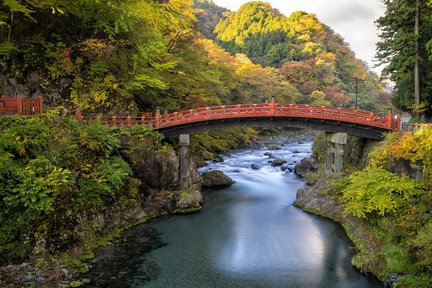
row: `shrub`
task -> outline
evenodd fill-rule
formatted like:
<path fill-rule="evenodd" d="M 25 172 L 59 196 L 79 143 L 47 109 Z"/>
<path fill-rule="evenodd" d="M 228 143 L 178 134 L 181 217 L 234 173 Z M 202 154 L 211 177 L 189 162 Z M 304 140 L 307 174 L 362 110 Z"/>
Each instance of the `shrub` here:
<path fill-rule="evenodd" d="M 345 212 L 361 218 L 365 218 L 369 215 L 378 216 L 382 216 L 394 213 L 400 208 L 408 202 L 412 202 L 412 197 L 417 195 L 422 191 L 416 181 L 405 177 L 401 177 L 389 172 L 382 168 L 374 166 L 368 166 L 367 168 L 348 176 L 348 183 L 342 190 L 342 194 L 340 198 L 344 201 Z"/>

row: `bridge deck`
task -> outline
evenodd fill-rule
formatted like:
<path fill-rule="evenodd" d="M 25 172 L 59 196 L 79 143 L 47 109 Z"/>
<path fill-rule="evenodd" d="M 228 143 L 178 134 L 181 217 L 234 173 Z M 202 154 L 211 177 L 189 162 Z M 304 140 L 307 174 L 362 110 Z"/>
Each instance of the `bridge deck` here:
<path fill-rule="evenodd" d="M 319 120 L 331 122 L 331 125 L 339 125 L 336 123 L 347 123 L 364 127 L 377 128 L 381 131 L 394 131 L 399 130 L 400 124 L 400 117 L 395 115 L 390 114 L 386 115 L 373 113 L 365 111 L 342 108 L 322 106 L 316 106 L 301 104 L 280 104 L 273 101 L 269 103 L 228 105 L 201 108 L 161 114 L 158 111 L 154 116 L 150 113 L 145 113 L 140 116 L 83 116 L 79 112 L 75 115 L 79 121 L 87 123 L 98 118 L 104 125 L 119 126 L 124 126 L 139 125 L 151 127 L 161 131 L 182 126 L 189 124 L 200 123 L 220 121 L 235 119 L 261 118 L 264 119 L 278 119 L 295 118 L 307 120 Z"/>

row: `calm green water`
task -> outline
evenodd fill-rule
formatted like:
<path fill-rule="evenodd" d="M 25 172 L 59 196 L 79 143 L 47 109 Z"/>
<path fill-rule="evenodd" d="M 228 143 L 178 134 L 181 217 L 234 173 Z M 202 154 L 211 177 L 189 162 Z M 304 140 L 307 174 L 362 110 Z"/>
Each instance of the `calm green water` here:
<path fill-rule="evenodd" d="M 350 259 L 354 250 L 341 227 L 328 220 L 308 214 L 292 206 L 298 189 L 304 185 L 303 181 L 290 172 L 282 172 L 280 168 L 271 167 L 268 157 L 263 155 L 267 150 L 245 150 L 234 152 L 225 156 L 225 162 L 210 165 L 203 170 L 220 169 L 237 181 L 231 188 L 204 191 L 205 205 L 201 212 L 191 215 L 175 216 L 144 225 L 135 227 L 125 233 L 123 241 L 116 246 L 103 248 L 98 253 L 92 270 L 86 277 L 92 280 L 89 287 L 154 287 L 166 288 L 221 287 L 245 287 L 348 288 L 382 287 L 376 281 L 361 274 L 351 266 Z M 286 145 L 282 150 L 273 151 L 274 156 L 288 161 L 288 167 L 292 168 L 296 162 L 310 155 L 311 143 Z M 259 164 L 262 168 L 257 171 L 250 168 L 252 163 Z"/>
<path fill-rule="evenodd" d="M 144 282 L 138 276 L 129 280 L 130 287 L 333 287 L 381 287 L 375 280 L 366 277 L 354 269 L 349 262 L 354 249 L 341 227 L 325 219 L 308 214 L 292 206 L 295 199 L 296 191 L 304 185 L 303 181 L 293 174 L 270 166 L 268 157 L 263 156 L 264 150 L 242 150 L 225 157 L 225 162 L 211 165 L 203 170 L 216 169 L 222 170 L 237 181 L 231 188 L 205 191 L 205 205 L 201 213 L 174 217 L 148 225 L 161 233 L 161 238 L 167 245 L 151 252 L 145 259 L 140 269 L 151 275 L 152 281 Z M 282 150 L 272 152 L 275 156 L 287 160 L 290 167 L 310 154 L 310 143 L 286 145 Z M 253 170 L 249 167 L 253 163 L 263 165 L 261 170 Z M 151 267 L 158 266 L 157 273 L 149 269 L 148 263 L 152 263 Z"/>

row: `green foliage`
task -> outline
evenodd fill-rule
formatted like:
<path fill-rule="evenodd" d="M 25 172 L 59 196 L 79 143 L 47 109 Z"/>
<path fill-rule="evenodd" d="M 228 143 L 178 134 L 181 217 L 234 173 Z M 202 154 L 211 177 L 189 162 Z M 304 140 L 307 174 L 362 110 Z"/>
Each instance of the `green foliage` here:
<path fill-rule="evenodd" d="M 56 197 L 65 190 L 69 190 L 73 181 L 72 172 L 66 169 L 54 166 L 50 161 L 44 157 L 37 157 L 29 162 L 22 172 L 17 175 L 20 179 L 19 183 L 12 189 L 11 194 L 5 197 L 4 201 L 7 211 L 25 211 L 25 218 L 35 219 L 42 215 L 47 215 L 54 212 L 54 206 Z"/>
<path fill-rule="evenodd" d="M 391 159 L 406 161 L 410 163 L 422 165 L 423 175 L 427 180 L 432 176 L 432 126 L 423 126 L 420 130 L 413 133 L 409 132 L 405 133 L 392 133 L 386 136 L 386 139 L 382 142 L 380 146 L 371 153 L 370 158 L 372 163 L 379 166 L 384 167 L 388 164 Z"/>
<path fill-rule="evenodd" d="M 80 138 L 82 146 L 86 149 L 96 154 L 100 154 L 108 156 L 115 150 L 119 148 L 120 144 L 120 140 L 116 136 L 115 134 L 109 133 L 113 130 L 109 127 L 100 125 L 86 125 L 81 128 Z"/>
<path fill-rule="evenodd" d="M 428 44 L 432 37 L 431 22 L 432 7 L 426 1 L 406 0 L 399 0 L 395 1 L 385 0 L 384 3 L 386 7 L 385 15 L 381 17 L 376 21 L 382 32 L 380 36 L 381 40 L 377 45 L 378 48 L 376 57 L 380 63 L 385 65 L 382 73 L 384 77 L 388 77 L 396 83 L 394 101 L 396 107 L 401 107 L 405 110 L 409 110 L 414 102 L 414 80 L 413 75 L 415 61 L 419 59 L 419 72 L 421 97 L 420 102 L 424 105 L 428 116 L 431 112 L 431 84 L 432 86 L 430 53 L 428 50 Z M 416 3 L 419 3 L 419 36 L 413 33 L 415 25 L 416 13 Z M 418 45 L 418 56 L 416 52 L 416 45 Z"/>
<path fill-rule="evenodd" d="M 149 0 L 136 0 L 105 2 L 97 0 L 81 1 L 27 1 L 7 0 L 0 4 L 0 24 L 2 28 L 0 35 L 0 56 L 5 62 L 7 69 L 6 73 L 20 81 L 37 70 L 39 79 L 37 84 L 42 93 L 63 83 L 72 83 L 67 89 L 61 92 L 65 107 L 74 109 L 78 107 L 83 111 L 114 111 L 119 110 L 136 111 L 136 104 L 133 98 L 161 92 L 171 87 L 169 76 L 182 71 L 174 70 L 182 58 L 178 52 L 189 47 L 194 19 L 191 0 L 164 1 L 160 2 Z M 154 109 L 157 104 L 151 101 L 150 107 L 141 107 L 146 110 Z M 68 33 L 64 33 L 64 27 L 69 27 Z"/>
<path fill-rule="evenodd" d="M 324 132 L 319 132 L 314 138 L 312 147 L 313 157 L 320 163 L 325 163 L 326 159 L 327 148 L 326 133 Z"/>
<path fill-rule="evenodd" d="M 78 180 L 77 185 L 80 189 L 77 193 L 79 197 L 74 200 L 77 210 L 80 210 L 96 208 L 101 203 L 112 203 L 119 198 L 117 194 L 125 184 L 131 173 L 129 165 L 120 157 L 114 157 L 108 160 L 101 160 L 90 167 L 86 165 L 81 168 L 88 173 L 83 173 L 82 178 Z"/>
<path fill-rule="evenodd" d="M 432 276 L 431 274 L 423 273 L 425 274 L 415 275 L 404 275 L 399 278 L 398 281 L 394 287 L 397 288 L 409 288 L 428 287 L 432 287 Z"/>
<path fill-rule="evenodd" d="M 430 159 L 430 140 L 431 131 L 430 127 L 424 127 L 420 131 L 413 133 L 390 133 L 386 138 L 370 155 L 371 165 L 364 170 L 334 181 L 332 187 L 344 203 L 345 212 L 352 215 L 362 218 L 369 231 L 379 240 L 374 242 L 376 247 L 371 250 L 361 249 L 361 253 L 353 259 L 353 264 L 357 265 L 362 271 L 372 272 L 383 280 L 387 279 L 391 275 L 397 274 L 402 275 L 398 281 L 396 287 L 431 287 L 432 260 L 432 226 L 430 209 L 432 202 L 429 165 Z M 413 163 L 422 165 L 426 181 L 409 178 L 405 176 L 398 176 L 387 171 L 390 163 L 391 165 Z"/>
<path fill-rule="evenodd" d="M 416 255 L 419 261 L 417 265 L 421 268 L 429 270 L 427 271 L 432 271 L 432 251 L 431 247 L 432 239 L 432 221 L 430 221 L 425 225 L 423 226 L 414 238 L 409 241 L 412 246 L 414 247 Z"/>
<path fill-rule="evenodd" d="M 286 17 L 265 2 L 253 1 L 243 5 L 235 12 L 227 14 L 226 18 L 221 20 L 215 28 L 216 42 L 232 53 L 244 53 L 252 60 L 264 66 L 271 66 L 279 68 L 286 81 L 295 87 L 303 96 L 297 95 L 295 101 L 309 104 L 341 106 L 354 105 L 354 101 L 348 101 L 347 95 L 354 94 L 357 89 L 360 108 L 377 111 L 383 108 L 383 104 L 376 100 L 383 89 L 377 76 L 369 70 L 365 63 L 357 59 L 344 40 L 329 27 L 321 23 L 315 15 L 302 12 L 295 12 L 290 17 Z M 325 91 L 324 98 L 320 95 L 314 94 L 318 99 L 308 99 L 313 91 Z M 365 81 L 356 87 L 354 79 L 359 77 Z"/>
<path fill-rule="evenodd" d="M 199 165 L 201 166 L 205 165 L 205 160 L 211 160 L 215 158 L 218 153 L 223 152 L 250 144 L 253 139 L 257 137 L 258 133 L 253 128 L 229 128 L 229 129 L 210 131 L 203 132 L 192 135 L 191 150 Z"/>
<path fill-rule="evenodd" d="M 344 209 L 346 213 L 359 217 L 364 218 L 368 216 L 383 216 L 397 213 L 399 209 L 410 203 L 413 203 L 414 197 L 418 195 L 421 191 L 418 183 L 414 180 L 404 177 L 400 177 L 381 168 L 377 167 L 369 166 L 365 170 L 357 172 L 349 176 L 347 185 L 342 189 L 340 198 L 344 201 Z"/>
<path fill-rule="evenodd" d="M 57 249 L 57 245 L 67 246 L 73 235 L 74 224 L 83 213 L 94 213 L 115 203 L 127 203 L 131 200 L 136 200 L 139 194 L 135 191 L 128 191 L 129 184 L 134 182 L 129 164 L 119 156 L 120 137 L 136 139 L 140 143 L 147 143 L 150 149 L 160 149 L 162 136 L 146 128 L 119 129 L 96 125 L 80 126 L 73 117 L 46 115 L 37 117 L 0 117 L 0 251 L 9 250 L 19 258 L 25 258 L 32 249 L 39 237 L 47 237 L 47 246 L 54 245 L 53 249 Z"/>
<path fill-rule="evenodd" d="M 327 100 L 325 100 L 326 95 L 325 93 L 321 91 L 315 90 L 310 94 L 310 98 L 313 100 L 311 104 L 313 105 L 324 106 L 331 106 L 331 102 Z"/>

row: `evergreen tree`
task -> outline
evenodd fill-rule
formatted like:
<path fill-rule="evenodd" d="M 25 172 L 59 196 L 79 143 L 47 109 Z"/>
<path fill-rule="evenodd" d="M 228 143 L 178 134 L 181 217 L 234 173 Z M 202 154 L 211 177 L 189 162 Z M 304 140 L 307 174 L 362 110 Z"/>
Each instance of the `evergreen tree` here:
<path fill-rule="evenodd" d="M 376 22 L 378 26 L 382 31 L 380 35 L 381 40 L 378 44 L 376 57 L 380 64 L 386 65 L 381 76 L 388 77 L 396 83 L 394 104 L 404 110 L 411 110 L 416 113 L 425 113 L 430 116 L 432 109 L 431 103 L 432 89 L 432 62 L 427 51 L 427 43 L 432 37 L 432 20 L 431 15 L 432 11 L 431 7 L 427 5 L 425 1 L 409 0 L 383 0 L 386 7 L 385 15 L 379 18 Z M 419 103 L 414 103 L 415 88 L 414 73 L 416 59 L 419 64 L 420 96 Z M 415 34 L 416 20 L 416 7 L 417 3 L 419 7 L 418 22 L 419 20 L 418 35 Z"/>

